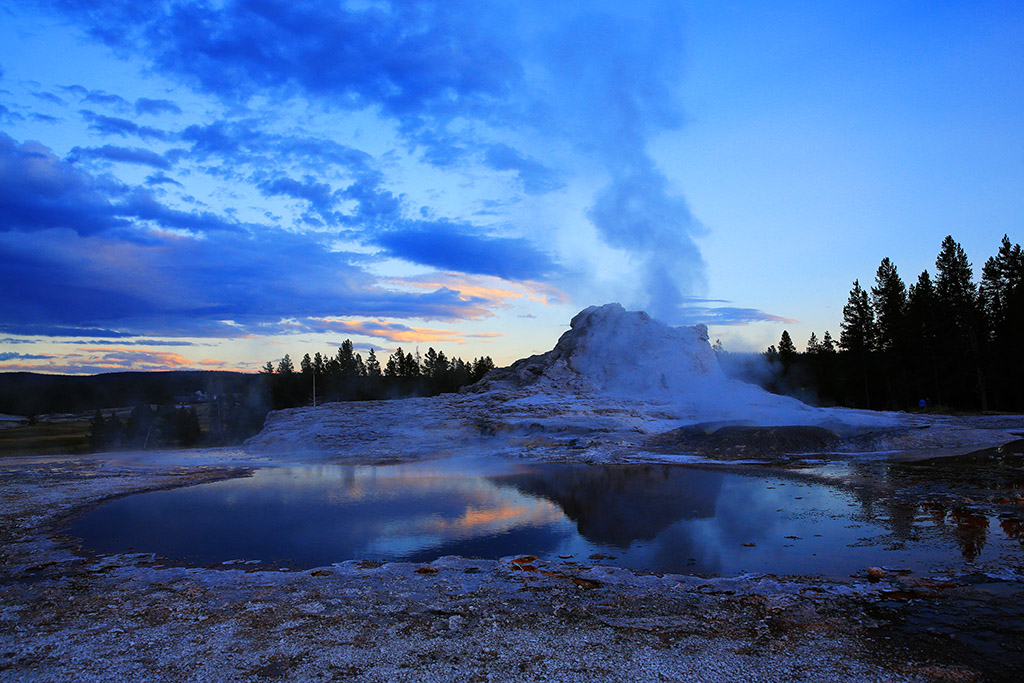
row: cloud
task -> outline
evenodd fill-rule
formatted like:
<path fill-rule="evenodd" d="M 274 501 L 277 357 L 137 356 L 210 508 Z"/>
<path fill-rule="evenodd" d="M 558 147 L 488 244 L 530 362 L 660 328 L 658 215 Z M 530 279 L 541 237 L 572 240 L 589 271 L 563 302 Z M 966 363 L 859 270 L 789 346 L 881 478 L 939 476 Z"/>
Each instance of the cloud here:
<path fill-rule="evenodd" d="M 16 112 L 12 112 L 9 108 L 1 104 L 0 105 L 0 120 L 8 122 L 14 122 L 24 120 L 24 116 Z"/>
<path fill-rule="evenodd" d="M 46 91 L 38 91 L 30 93 L 31 95 L 42 101 L 59 106 L 66 106 L 66 102 L 54 93 Z"/>
<path fill-rule="evenodd" d="M 531 301 L 546 304 L 567 304 L 570 298 L 563 292 L 552 286 L 540 282 L 519 280 L 513 281 L 491 276 L 470 275 L 448 272 L 436 272 L 426 275 L 401 278 L 389 278 L 390 283 L 431 291 L 443 288 L 458 292 L 460 296 L 485 301 L 490 307 L 507 307 L 513 302 Z"/>
<path fill-rule="evenodd" d="M 412 128 L 422 127 L 422 117 L 484 107 L 507 94 L 521 76 L 521 65 L 502 48 L 492 31 L 480 30 L 496 21 L 499 8 L 456 0 L 440 3 L 393 3 L 385 11 L 370 3 L 360 10 L 351 4 L 324 5 L 313 1 L 271 0 L 229 2 L 218 5 L 194 3 L 152 4 L 144 8 L 129 2 L 111 2 L 98 9 L 93 3 L 73 0 L 61 3 L 61 8 L 82 21 L 97 38 L 118 48 L 142 50 L 162 71 L 179 75 L 195 88 L 241 103 L 258 92 L 299 90 L 323 96 L 343 108 L 380 107 Z"/>
<path fill-rule="evenodd" d="M 374 127 L 396 134 L 404 153 L 459 175 L 471 186 L 484 168 L 528 195 L 524 202 L 569 187 L 593 193 L 587 211 L 571 205 L 565 214 L 586 215 L 604 244 L 624 254 L 645 292 L 645 307 L 669 322 L 681 319 L 680 301 L 704 287 L 704 264 L 695 242 L 703 228 L 648 153 L 658 136 L 684 124 L 679 85 L 685 60 L 681 3 L 643 0 L 625 4 L 584 2 L 544 3 L 528 0 L 518 3 L 458 0 L 387 3 L 321 3 L 310 0 L 233 0 L 217 3 L 151 3 L 62 0 L 54 6 L 100 41 L 146 61 L 146 69 L 218 98 L 233 118 L 190 126 L 176 134 L 87 110 L 80 112 L 92 131 L 105 135 L 184 143 L 164 157 L 171 164 L 194 162 L 209 176 L 241 182 L 269 197 L 302 201 L 300 222 L 336 229 L 342 238 L 383 250 L 382 254 L 432 268 L 509 279 L 553 280 L 567 276 L 555 257 L 536 246 L 509 215 L 498 228 L 470 224 L 457 214 L 441 220 L 412 219 L 399 182 L 389 185 L 383 173 L 388 161 L 332 141 L 307 135 L 274 119 L 294 105 L 325 113 L 356 112 Z M 144 220 L 191 231 L 221 232 L 233 222 L 218 216 L 180 216 L 136 188 L 124 188 L 121 195 L 99 193 L 115 219 Z M 138 100 L 135 113 L 176 113 Z M 247 120 L 234 119 L 249 105 L 255 105 Z M 567 219 L 558 230 L 575 230 L 575 222 Z M 244 233 L 263 228 L 239 226 Z M 593 265 L 590 279 L 601 278 Z"/>
<path fill-rule="evenodd" d="M 161 172 L 148 175 L 145 181 L 146 185 L 153 186 L 167 184 L 179 187 L 183 187 L 183 184 Z"/>
<path fill-rule="evenodd" d="M 107 337 L 144 335 L 235 338 L 251 334 L 273 334 L 320 329 L 312 319 L 348 315 L 457 320 L 491 315 L 483 302 L 446 289 L 412 293 L 382 287 L 373 276 L 350 262 L 353 256 L 335 251 L 310 236 L 267 227 L 259 231 L 219 232 L 200 238 L 169 235 L 144 242 L 122 241 L 115 235 L 80 235 L 68 230 L 50 230 L 18 235 L 0 234 L 0 260 L 7 266 L 0 273 L 0 328 L 5 334 Z M 61 273 L 60 286 L 54 285 L 54 273 Z"/>
<path fill-rule="evenodd" d="M 14 352 L 0 352 L 0 362 L 14 360 L 43 360 L 53 358 L 51 355 L 26 354 Z"/>
<path fill-rule="evenodd" d="M 390 255 L 415 263 L 443 269 L 510 279 L 540 280 L 555 274 L 559 269 L 550 256 L 539 250 L 524 238 L 477 235 L 470 226 L 439 221 L 435 222 L 411 222 L 401 228 L 385 232 L 372 238 L 372 243 L 383 248 Z"/>
<path fill-rule="evenodd" d="M 145 188 L 131 188 L 108 176 L 92 176 L 72 163 L 59 159 L 48 148 L 33 142 L 19 143 L 0 132 L 0 232 L 13 230 L 30 231 L 67 227 L 83 235 L 115 230 L 129 235 L 133 227 L 136 238 L 144 237 L 138 230 L 141 222 L 152 222 L 163 228 L 188 230 L 196 232 L 238 230 L 243 227 L 236 221 L 219 216 L 211 212 L 186 212 L 163 205 Z M 145 150 L 107 146 L 102 148 L 78 148 L 76 153 L 107 158 L 123 158 L 150 159 Z"/>
<path fill-rule="evenodd" d="M 183 114 L 182 109 L 172 101 L 165 99 L 138 98 L 135 103 L 134 110 L 137 115 L 149 114 L 150 115 L 157 115 L 165 113 L 176 114 Z"/>
<path fill-rule="evenodd" d="M 145 139 L 160 140 L 167 140 L 172 138 L 171 134 L 166 131 L 147 126 L 141 126 L 127 119 L 99 114 L 91 110 L 83 109 L 79 113 L 87 123 L 90 129 L 102 135 L 116 135 L 120 137 L 125 137 L 132 135 Z"/>
<path fill-rule="evenodd" d="M 124 98 L 119 95 L 106 92 L 102 90 L 94 90 L 88 89 L 80 85 L 72 85 L 70 86 L 62 86 L 62 90 L 69 92 L 75 95 L 82 101 L 105 106 L 111 107 L 120 111 L 125 111 L 129 109 L 130 105 Z"/>
<path fill-rule="evenodd" d="M 69 160 L 74 161 L 82 159 L 100 159 L 117 162 L 145 165 L 166 170 L 171 168 L 170 162 L 162 156 L 150 150 L 137 147 L 122 147 L 111 145 L 105 145 L 101 147 L 74 147 L 69 154 Z"/>
<path fill-rule="evenodd" d="M 264 196 L 282 195 L 306 201 L 322 215 L 328 215 L 337 204 L 338 198 L 329 184 L 318 182 L 311 176 L 306 175 L 302 181 L 284 177 L 262 180 L 256 186 Z"/>
<path fill-rule="evenodd" d="M 542 194 L 564 188 L 564 183 L 559 180 L 555 172 L 537 160 L 526 156 L 508 145 L 500 143 L 496 143 L 487 146 L 484 159 L 487 166 L 497 171 L 514 171 L 522 182 L 524 190 L 529 194 Z"/>
<path fill-rule="evenodd" d="M 41 337 L 68 337 L 78 335 L 85 335 L 118 339 L 135 336 L 133 333 L 114 330 L 83 327 L 73 327 L 40 323 L 28 323 L 11 322 L 7 323 L 0 323 L 0 329 L 13 334 Z M 17 343 L 29 343 L 22 340 L 17 340 Z"/>
<path fill-rule="evenodd" d="M 451 330 L 411 327 L 404 324 L 382 321 L 357 321 L 325 320 L 319 321 L 322 331 L 366 336 L 385 339 L 395 343 L 446 342 L 464 344 L 467 338 L 485 339 L 504 336 L 498 333 L 490 333 L 467 335 L 457 331 Z"/>
<path fill-rule="evenodd" d="M 168 346 L 185 347 L 200 346 L 197 343 L 188 341 L 178 340 L 159 340 L 147 339 L 129 340 L 119 338 L 117 342 L 118 346 Z M 111 343 L 109 339 L 105 340 L 92 340 L 73 339 L 69 340 L 62 340 L 56 343 L 82 346 L 83 345 L 98 345 Z"/>
<path fill-rule="evenodd" d="M 59 159 L 47 148 L 35 142 L 19 143 L 0 131 L 0 232 L 12 230 L 36 230 L 57 227 L 69 227 L 83 234 L 88 234 L 104 230 L 125 227 L 127 222 L 118 216 L 110 198 L 123 193 L 123 185 L 109 178 L 94 177 Z"/>
<path fill-rule="evenodd" d="M 711 304 L 722 303 L 728 303 L 720 300 L 691 299 L 686 299 L 680 311 L 682 319 L 686 324 L 701 323 L 709 325 L 730 326 L 736 326 L 759 322 L 769 322 L 798 323 L 796 320 L 773 314 L 767 313 L 758 309 L 728 306 L 717 306 Z"/>
<path fill-rule="evenodd" d="M 49 357 L 35 357 L 25 356 L 15 359 L 6 359 L 0 353 L 0 368 L 6 371 L 44 372 L 66 374 L 96 374 L 123 371 L 161 371 L 195 369 L 227 369 L 228 364 L 224 361 L 214 359 L 192 360 L 177 354 L 154 350 L 131 349 L 118 346 L 109 347 L 83 347 L 72 353 Z M 13 363 L 9 360 L 44 360 L 48 362 Z"/>

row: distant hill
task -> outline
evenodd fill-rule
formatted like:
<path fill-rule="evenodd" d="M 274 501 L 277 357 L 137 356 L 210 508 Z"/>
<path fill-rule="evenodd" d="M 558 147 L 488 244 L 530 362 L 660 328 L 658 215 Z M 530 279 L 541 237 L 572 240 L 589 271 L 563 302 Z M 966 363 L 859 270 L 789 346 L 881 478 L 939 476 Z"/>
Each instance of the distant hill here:
<path fill-rule="evenodd" d="M 138 403 L 157 404 L 171 402 L 180 397 L 194 396 L 197 390 L 210 397 L 226 393 L 246 393 L 260 387 L 261 376 L 257 374 L 221 371 L 169 371 L 165 372 L 121 372 L 86 376 L 70 375 L 52 375 L 22 372 L 0 373 L 0 413 L 26 416 L 53 413 L 76 413 L 134 405 Z"/>

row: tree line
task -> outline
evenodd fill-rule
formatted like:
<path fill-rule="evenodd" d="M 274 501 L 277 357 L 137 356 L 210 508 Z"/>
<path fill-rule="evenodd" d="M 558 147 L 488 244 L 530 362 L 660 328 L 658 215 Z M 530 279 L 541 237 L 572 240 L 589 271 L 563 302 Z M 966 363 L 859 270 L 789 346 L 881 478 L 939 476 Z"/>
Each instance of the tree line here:
<path fill-rule="evenodd" d="M 457 391 L 461 387 L 476 382 L 495 366 L 493 360 L 486 355 L 467 362 L 457 357 L 450 358 L 431 347 L 425 354 L 404 352 L 400 347 L 381 364 L 374 350 L 370 349 L 366 358 L 355 352 L 351 341 L 346 338 L 334 355 L 326 356 L 317 351 L 312 357 L 306 352 L 297 369 L 288 353 L 276 365 L 269 360 L 260 371 L 267 379 L 273 408 L 278 409 L 325 401 L 370 400 L 432 395 Z"/>
<path fill-rule="evenodd" d="M 996 253 L 985 261 L 979 282 L 961 245 L 948 235 L 943 241 L 935 263 L 935 278 L 925 269 L 908 288 L 894 264 L 887 256 L 879 264 L 873 284 L 866 288 L 855 279 L 844 308 L 838 344 L 826 330 L 820 340 L 813 331 L 803 353 L 797 351 L 788 331 L 783 331 L 779 344 L 770 346 L 763 356 L 778 370 L 765 384 L 770 390 L 802 396 L 815 395 L 820 404 L 909 410 L 930 407 L 960 410 L 1024 411 L 1024 254 L 1019 244 L 1013 244 L 1005 234 Z"/>

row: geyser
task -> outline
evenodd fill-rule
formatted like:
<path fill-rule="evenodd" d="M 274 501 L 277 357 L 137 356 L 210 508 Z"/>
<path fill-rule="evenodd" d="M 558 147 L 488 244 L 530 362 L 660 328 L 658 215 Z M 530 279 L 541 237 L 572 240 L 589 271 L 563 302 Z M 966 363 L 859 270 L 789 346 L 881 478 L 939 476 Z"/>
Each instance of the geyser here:
<path fill-rule="evenodd" d="M 671 405 L 684 411 L 684 417 L 692 421 L 740 421 L 765 425 L 796 424 L 817 424 L 834 421 L 834 416 L 791 398 L 771 394 L 756 386 L 726 377 L 709 342 L 706 325 L 670 327 L 641 311 L 626 311 L 619 303 L 586 308 L 572 319 L 570 330 L 564 333 L 551 351 L 517 361 L 507 368 L 496 369 L 470 390 L 479 391 L 502 389 L 548 392 L 572 391 L 579 394 L 654 401 Z"/>

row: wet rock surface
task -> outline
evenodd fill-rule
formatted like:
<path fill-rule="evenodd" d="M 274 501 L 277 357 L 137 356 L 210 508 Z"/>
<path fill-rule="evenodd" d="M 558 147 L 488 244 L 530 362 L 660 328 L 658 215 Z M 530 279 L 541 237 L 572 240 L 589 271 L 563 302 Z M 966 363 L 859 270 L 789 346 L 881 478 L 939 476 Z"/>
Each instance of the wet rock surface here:
<path fill-rule="evenodd" d="M 835 449 L 843 440 L 837 433 L 824 427 L 800 425 L 794 426 L 749 426 L 731 425 L 716 427 L 706 427 L 701 424 L 682 427 L 648 438 L 645 445 L 653 450 L 665 452 L 686 452 L 717 457 L 741 458 L 754 456 L 761 457 L 782 454 L 805 454 L 824 453 Z"/>

